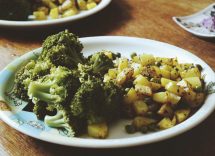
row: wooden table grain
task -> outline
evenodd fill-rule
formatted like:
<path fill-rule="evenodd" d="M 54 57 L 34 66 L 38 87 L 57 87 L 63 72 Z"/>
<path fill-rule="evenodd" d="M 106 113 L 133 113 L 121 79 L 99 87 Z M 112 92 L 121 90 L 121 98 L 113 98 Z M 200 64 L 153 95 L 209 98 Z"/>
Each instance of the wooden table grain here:
<path fill-rule="evenodd" d="M 31 50 L 41 46 L 42 41 L 50 34 L 56 33 L 61 30 L 68 29 L 82 37 L 88 36 L 109 35 L 116 35 L 131 36 L 147 38 L 161 41 L 181 47 L 193 53 L 205 61 L 215 70 L 215 47 L 214 40 L 203 39 L 192 35 L 179 28 L 172 20 L 172 16 L 179 16 L 188 15 L 201 9 L 214 2 L 213 0 L 113 0 L 111 4 L 105 9 L 99 13 L 83 20 L 68 24 L 63 26 L 59 25 L 54 27 L 33 29 L 20 29 L 0 28 L 0 70 L 4 68 L 11 61 L 21 55 Z M 0 120 L 0 156 L 27 156 L 72 155 L 90 155 L 94 154 L 105 155 L 110 155 L 114 154 L 119 155 L 131 154 L 136 155 L 155 155 L 164 156 L 171 155 L 178 156 L 176 155 L 203 156 L 215 156 L 215 123 L 215 112 L 211 116 L 198 126 L 183 134 L 168 140 L 156 143 L 134 147 L 117 149 L 86 149 L 62 146 L 49 143 L 34 139 L 15 130 Z"/>

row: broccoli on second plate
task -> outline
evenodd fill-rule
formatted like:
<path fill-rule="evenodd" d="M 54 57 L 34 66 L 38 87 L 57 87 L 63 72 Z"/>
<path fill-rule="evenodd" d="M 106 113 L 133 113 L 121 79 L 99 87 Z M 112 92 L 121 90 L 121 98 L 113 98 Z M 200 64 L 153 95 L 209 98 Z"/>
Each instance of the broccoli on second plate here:
<path fill-rule="evenodd" d="M 29 1 L 27 0 L 0 0 L 0 19 L 6 20 L 10 20 L 17 21 L 27 20 L 29 15 L 30 15 L 31 11 L 31 5 Z"/>

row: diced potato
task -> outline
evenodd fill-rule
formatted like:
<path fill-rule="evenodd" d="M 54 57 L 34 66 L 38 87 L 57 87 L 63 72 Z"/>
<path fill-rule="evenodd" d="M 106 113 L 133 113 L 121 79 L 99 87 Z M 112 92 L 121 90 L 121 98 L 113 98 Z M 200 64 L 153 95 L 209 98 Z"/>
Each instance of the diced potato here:
<path fill-rule="evenodd" d="M 162 69 L 161 67 L 160 72 L 161 76 L 165 78 L 170 79 L 170 75 L 171 77 L 170 72 L 171 71 L 169 71 L 165 69 Z"/>
<path fill-rule="evenodd" d="M 58 0 L 58 1 L 61 5 L 65 0 Z"/>
<path fill-rule="evenodd" d="M 183 78 L 194 77 L 201 77 L 201 74 L 198 68 L 196 67 L 194 68 L 193 68 L 186 70 L 180 72 L 180 76 Z"/>
<path fill-rule="evenodd" d="M 175 115 L 174 115 L 172 119 L 172 124 L 175 125 L 177 124 L 177 119 Z"/>
<path fill-rule="evenodd" d="M 54 8 L 50 10 L 50 17 L 53 19 L 57 19 L 59 16 L 58 8 Z"/>
<path fill-rule="evenodd" d="M 88 125 L 87 129 L 88 131 L 88 135 L 91 137 L 97 138 L 101 138 L 102 139 L 107 137 L 108 135 L 108 127 L 106 123 L 99 123 L 95 124 L 92 124 Z"/>
<path fill-rule="evenodd" d="M 142 115 L 146 114 L 147 110 L 148 112 L 148 107 L 146 103 L 144 101 L 140 100 L 136 101 L 135 101 L 133 105 L 135 113 L 137 114 L 135 115 Z"/>
<path fill-rule="evenodd" d="M 77 0 L 77 3 L 81 11 L 82 10 L 87 10 L 87 4 L 85 0 Z"/>
<path fill-rule="evenodd" d="M 128 59 L 124 58 L 120 58 L 119 60 L 118 69 L 120 73 L 123 69 L 128 68 Z"/>
<path fill-rule="evenodd" d="M 104 51 L 104 53 L 109 59 L 113 59 L 113 55 L 111 51 Z"/>
<path fill-rule="evenodd" d="M 34 11 L 33 14 L 34 15 L 36 20 L 45 20 L 47 18 L 44 12 L 42 11 Z"/>
<path fill-rule="evenodd" d="M 181 97 L 167 91 L 165 92 L 160 92 L 153 94 L 153 97 L 152 97 L 155 102 L 162 103 L 169 103 L 173 105 L 173 106 L 175 105 L 180 101 Z"/>
<path fill-rule="evenodd" d="M 170 120 L 171 119 L 166 117 L 162 119 L 158 124 L 159 128 L 162 129 L 167 129 L 173 127 L 175 124 Z"/>
<path fill-rule="evenodd" d="M 48 8 L 44 6 L 40 6 L 42 7 L 38 7 L 37 10 L 38 11 L 43 11 L 45 14 L 46 15 L 50 14 L 49 13 L 49 8 Z"/>
<path fill-rule="evenodd" d="M 109 69 L 108 71 L 108 75 L 112 78 L 110 79 L 115 79 L 117 76 L 117 69 L 113 68 L 114 69 Z"/>
<path fill-rule="evenodd" d="M 172 81 L 172 80 L 165 78 L 161 78 L 161 84 L 164 88 L 169 82 L 175 83 L 176 85 L 176 81 Z"/>
<path fill-rule="evenodd" d="M 154 64 L 155 63 L 155 59 L 153 55 L 149 54 L 142 54 L 141 56 L 140 54 L 140 59 L 141 63 L 143 66 L 150 65 Z"/>
<path fill-rule="evenodd" d="M 161 84 L 153 82 L 150 82 L 152 90 L 152 91 L 156 91 L 160 89 L 162 87 Z"/>
<path fill-rule="evenodd" d="M 71 9 L 69 9 L 65 11 L 62 15 L 62 17 L 67 17 L 72 16 L 78 13 L 78 10 L 75 8 Z"/>
<path fill-rule="evenodd" d="M 135 90 L 137 93 L 137 94 L 141 96 L 141 95 L 145 96 L 144 95 L 148 96 L 152 96 L 152 89 L 148 86 L 141 85 L 137 84 L 136 86 L 135 84 Z"/>
<path fill-rule="evenodd" d="M 58 6 L 50 0 L 42 0 L 42 3 L 51 9 L 56 8 Z"/>
<path fill-rule="evenodd" d="M 195 88 L 203 86 L 202 85 L 201 81 L 199 77 L 187 77 L 189 78 L 184 78 L 184 80 L 186 80 L 190 85 L 191 83 L 192 88 Z"/>
<path fill-rule="evenodd" d="M 183 87 L 185 91 L 187 91 L 191 89 L 191 85 L 185 80 L 184 79 L 178 82 L 177 83 L 178 86 Z"/>
<path fill-rule="evenodd" d="M 126 68 L 122 70 L 117 76 L 116 80 L 117 84 L 122 85 L 123 84 L 132 77 L 133 73 L 133 68 Z"/>
<path fill-rule="evenodd" d="M 135 129 L 140 129 L 141 127 L 146 126 L 151 124 L 156 123 L 156 120 L 146 117 L 142 117 L 138 116 L 139 117 L 135 117 L 132 123 L 132 125 L 133 125 L 137 128 Z"/>
<path fill-rule="evenodd" d="M 141 64 L 136 63 L 132 63 L 131 66 L 134 70 L 133 76 L 131 77 L 135 77 L 140 74 L 141 74 L 141 73 L 143 70 L 143 68 Z"/>
<path fill-rule="evenodd" d="M 98 5 L 94 2 L 89 3 L 87 5 L 87 9 L 89 10 L 94 8 Z"/>
<path fill-rule="evenodd" d="M 164 106 L 163 104 L 159 110 L 158 109 L 158 114 L 164 117 L 171 117 L 173 114 L 173 110 L 169 104 L 164 104 Z"/>
<path fill-rule="evenodd" d="M 150 87 L 151 86 L 150 83 L 147 78 L 141 75 L 137 75 L 137 76 L 133 83 L 136 85 L 136 84 L 140 85 L 149 86 Z"/>
<path fill-rule="evenodd" d="M 161 69 L 168 70 L 166 71 L 171 71 L 172 69 L 173 68 L 169 65 L 163 65 L 159 68 Z"/>
<path fill-rule="evenodd" d="M 75 2 L 70 0 L 65 0 L 67 1 L 63 2 L 64 3 L 60 6 L 59 7 L 60 12 L 64 12 L 64 11 L 75 7 Z"/>
<path fill-rule="evenodd" d="M 137 101 L 139 97 L 138 96 L 134 88 L 130 88 L 130 89 L 124 99 L 125 103 L 132 103 L 136 101 L 136 99 Z"/>
<path fill-rule="evenodd" d="M 187 119 L 189 115 L 191 110 L 188 108 L 186 109 L 182 109 L 175 111 L 175 115 L 178 123 L 180 123 Z"/>
<path fill-rule="evenodd" d="M 179 76 L 179 74 L 177 70 L 175 69 L 174 69 L 170 71 L 170 77 L 172 80 L 176 80 Z"/>
<path fill-rule="evenodd" d="M 170 92 L 175 94 L 181 96 L 185 93 L 184 89 L 180 86 L 177 85 L 173 82 L 168 82 L 170 83 L 166 84 L 165 89 Z"/>
<path fill-rule="evenodd" d="M 154 93 L 152 98 L 153 98 L 154 101 L 160 103 L 167 103 L 168 101 L 168 97 L 166 92 L 157 92 L 159 93 Z"/>
<path fill-rule="evenodd" d="M 176 61 L 177 63 L 177 59 L 171 58 L 165 58 L 157 57 L 155 58 L 156 62 L 160 62 L 162 64 L 171 65 L 172 66 Z"/>
<path fill-rule="evenodd" d="M 196 93 L 192 91 L 188 91 L 190 92 L 186 92 L 188 93 L 184 96 L 187 102 L 190 106 L 194 108 L 199 106 L 203 103 L 205 98 L 205 94 L 203 93 Z"/>
<path fill-rule="evenodd" d="M 132 59 L 132 61 L 136 63 L 141 64 L 141 62 L 139 56 L 134 56 Z"/>
<path fill-rule="evenodd" d="M 176 95 L 176 94 L 171 93 L 167 91 L 166 94 L 167 92 L 168 99 L 168 103 L 172 104 L 172 106 L 173 106 L 177 105 L 181 98 L 181 97 Z"/>

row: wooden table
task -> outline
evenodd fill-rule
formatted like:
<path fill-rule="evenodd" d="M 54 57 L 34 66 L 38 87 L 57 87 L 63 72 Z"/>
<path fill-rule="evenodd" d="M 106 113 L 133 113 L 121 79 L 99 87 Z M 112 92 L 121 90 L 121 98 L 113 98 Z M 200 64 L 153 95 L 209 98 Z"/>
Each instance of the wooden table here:
<path fill-rule="evenodd" d="M 47 35 L 55 33 L 66 28 L 77 34 L 81 37 L 87 36 L 108 35 L 118 35 L 148 38 L 165 42 L 181 47 L 197 55 L 205 61 L 215 70 L 215 49 L 214 40 L 201 39 L 186 32 L 177 26 L 172 20 L 172 16 L 188 15 L 197 11 L 205 7 L 215 1 L 211 0 L 113 0 L 113 2 L 105 9 L 99 13 L 83 20 L 68 24 L 65 26 L 58 26 L 54 28 L 43 28 L 34 30 L 30 29 L 26 30 L 18 29 L 0 29 L 0 70 L 19 55 L 23 54 L 33 49 L 41 46 L 42 40 L 44 40 Z M 165 141 L 148 145 L 121 149 L 85 149 L 61 146 L 37 140 L 23 134 L 13 129 L 0 120 L 0 155 L 3 156 L 9 155 L 14 156 L 37 156 L 60 155 L 84 155 L 95 154 L 106 155 L 115 154 L 119 155 L 130 154 L 136 155 L 141 153 L 141 155 L 169 155 L 210 156 L 215 156 L 215 113 L 214 113 L 201 124 L 192 130 L 181 135 Z"/>

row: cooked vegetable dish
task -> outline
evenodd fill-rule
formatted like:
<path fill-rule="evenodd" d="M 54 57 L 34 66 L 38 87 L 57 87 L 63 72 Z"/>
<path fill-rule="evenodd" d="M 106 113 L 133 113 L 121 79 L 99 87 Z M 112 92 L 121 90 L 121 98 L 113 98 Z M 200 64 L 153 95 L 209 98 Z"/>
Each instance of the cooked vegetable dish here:
<path fill-rule="evenodd" d="M 93 9 L 95 7 L 99 4 L 101 0 L 1 0 L 0 3 L 0 19 L 9 20 L 21 21 L 24 20 L 37 20 L 56 19 L 71 16 L 78 14 L 81 11 Z"/>
<path fill-rule="evenodd" d="M 131 55 L 131 59 L 121 57 L 119 53 L 115 53 L 107 50 L 97 52 L 85 58 L 82 52 L 83 46 L 76 36 L 66 30 L 57 34 L 50 36 L 43 42 L 41 54 L 35 60 L 31 60 L 17 71 L 15 78 L 15 83 L 12 92 L 16 97 L 28 102 L 28 104 L 25 110 L 31 111 L 36 114 L 37 118 L 44 121 L 45 124 L 51 127 L 61 129 L 67 132 L 68 136 L 78 136 L 86 133 L 90 136 L 96 138 L 106 138 L 108 135 L 108 129 L 110 124 L 122 118 L 131 118 L 131 124 L 125 126 L 125 130 L 129 133 L 140 131 L 144 133 L 170 128 L 186 120 L 203 103 L 206 96 L 209 92 L 210 88 L 205 87 L 204 78 L 201 74 L 202 69 L 200 65 L 178 63 L 177 58 L 162 58 L 147 54 L 136 55 L 135 53 Z"/>

